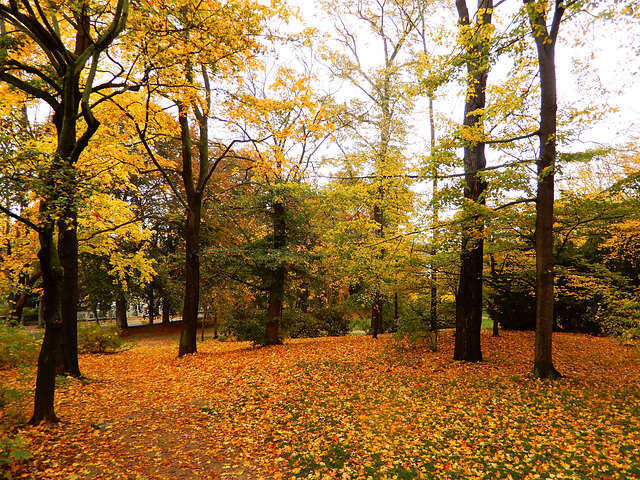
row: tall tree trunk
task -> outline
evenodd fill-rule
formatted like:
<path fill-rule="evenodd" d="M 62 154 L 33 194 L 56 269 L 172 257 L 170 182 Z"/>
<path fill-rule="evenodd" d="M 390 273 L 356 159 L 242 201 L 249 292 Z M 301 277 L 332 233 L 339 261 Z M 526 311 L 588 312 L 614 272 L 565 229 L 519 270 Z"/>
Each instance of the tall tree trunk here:
<path fill-rule="evenodd" d="M 150 291 L 148 299 L 148 303 L 149 325 L 153 325 L 154 321 L 155 313 L 155 299 L 153 287 L 150 284 Z"/>
<path fill-rule="evenodd" d="M 162 301 L 162 324 L 166 324 L 170 323 L 170 303 L 168 298 L 163 298 Z"/>
<path fill-rule="evenodd" d="M 116 286 L 115 293 L 116 301 L 115 299 L 116 306 L 115 314 L 116 320 L 116 324 L 118 328 L 124 329 L 128 328 L 127 311 L 127 303 L 126 296 L 124 290 L 120 286 Z"/>
<path fill-rule="evenodd" d="M 55 388 L 56 370 L 62 334 L 61 296 L 62 272 L 54 239 L 54 226 L 51 224 L 46 226 L 39 232 L 40 248 L 38 255 L 42 273 L 44 292 L 43 296 L 45 332 L 39 355 L 34 403 L 34 413 L 29 423 L 35 425 L 45 422 L 50 423 L 57 422 L 58 418 L 55 412 Z M 41 206 L 41 211 L 46 211 L 47 207 Z"/>
<path fill-rule="evenodd" d="M 199 253 L 200 213 L 200 204 L 194 202 L 187 212 L 186 226 L 185 230 L 186 242 L 185 275 L 185 287 L 182 326 L 178 356 L 197 352 L 197 329 L 198 319 L 199 297 L 200 264 Z"/>
<path fill-rule="evenodd" d="M 544 2 L 541 10 L 536 7 L 537 1 L 525 0 L 537 49 L 540 75 L 541 106 L 540 111 L 540 127 L 538 133 L 540 141 L 540 151 L 537 166 L 538 177 L 536 211 L 536 322 L 534 375 L 540 378 L 553 378 L 561 375 L 553 366 L 552 353 L 552 341 L 554 306 L 554 284 L 553 233 L 554 211 L 554 175 L 556 156 L 557 110 L 557 99 L 555 61 L 555 49 L 557 36 L 564 11 L 563 0 L 556 0 L 554 15 L 550 31 L 547 30 L 546 16 L 544 12 Z"/>
<path fill-rule="evenodd" d="M 372 336 L 374 339 L 378 337 L 378 335 L 383 333 L 383 314 L 384 298 L 380 292 L 375 292 L 374 299 L 372 309 L 372 316 L 371 320 Z"/>
<path fill-rule="evenodd" d="M 62 362 L 61 369 L 64 374 L 76 377 L 81 376 L 78 360 L 77 335 L 78 279 L 78 250 L 77 227 L 77 215 L 71 205 L 65 213 L 65 218 L 58 221 L 58 248 L 60 263 L 63 271 L 62 282 L 62 296 L 61 300 L 62 318 L 61 357 Z M 69 185 L 68 189 L 73 188 L 73 185 Z"/>
<path fill-rule="evenodd" d="M 490 307 L 493 313 L 492 315 L 493 319 L 493 324 L 492 337 L 500 337 L 499 330 L 499 314 L 497 306 L 494 298 L 491 303 Z M 490 266 L 491 278 L 495 287 L 498 281 L 498 273 L 496 269 L 496 263 L 494 254 L 492 253 L 490 256 Z"/>
<path fill-rule="evenodd" d="M 477 205 L 484 204 L 484 193 L 486 184 L 477 173 L 486 167 L 484 142 L 473 143 L 467 142 L 464 148 L 465 187 L 464 192 L 465 202 L 463 208 L 465 219 L 462 235 L 461 257 L 461 266 L 456 305 L 456 329 L 454 359 L 476 362 L 482 361 L 481 341 L 484 221 Z M 491 23 L 492 0 L 478 0 L 478 9 L 479 13 L 476 27 L 477 31 L 467 46 L 467 95 L 465 105 L 465 114 L 463 124 L 471 130 L 482 129 L 482 113 L 486 104 L 485 95 L 489 66 L 488 58 L 489 52 L 483 36 L 483 28 Z M 465 0 L 456 0 L 459 17 L 459 24 L 464 27 L 470 27 L 470 19 Z"/>
<path fill-rule="evenodd" d="M 274 267 L 270 281 L 269 292 L 269 305 L 267 313 L 266 336 L 267 344 L 272 345 L 282 344 L 282 341 L 279 335 L 279 327 L 282 314 L 283 302 L 287 272 L 286 267 L 280 263 Z M 286 234 L 286 226 L 285 207 L 282 202 L 278 201 L 274 203 L 272 216 L 273 220 L 273 246 L 276 251 L 284 249 L 287 243 Z"/>
<path fill-rule="evenodd" d="M 432 285 L 430 291 L 430 325 L 431 329 L 434 333 L 434 340 L 436 348 L 438 344 L 438 287 L 437 289 L 438 274 L 436 264 L 431 264 L 431 277 Z M 432 258 L 437 254 L 436 247 L 439 217 L 439 210 L 436 197 L 438 192 L 438 171 L 436 162 L 434 160 L 432 170 L 433 179 L 432 182 L 433 207 L 432 226 L 432 231 L 433 247 L 431 251 Z M 429 95 L 429 122 L 430 138 L 431 156 L 435 151 L 435 124 L 433 106 L 433 96 Z M 425 44 L 424 49 L 426 54 L 427 49 Z M 423 34 L 423 41 L 426 39 Z"/>
<path fill-rule="evenodd" d="M 200 263 L 199 253 L 203 190 L 205 186 L 204 178 L 208 169 L 208 140 L 206 126 L 206 117 L 195 114 L 199 117 L 200 135 L 198 147 L 200 165 L 199 180 L 194 185 L 194 171 L 193 166 L 194 158 L 192 149 L 193 145 L 188 117 L 189 109 L 184 104 L 178 103 L 181 137 L 182 170 L 181 175 L 185 189 L 187 208 L 185 224 L 185 284 L 182 326 L 178 356 L 197 352 L 197 330 L 199 305 Z M 188 77 L 189 81 L 191 73 L 189 65 Z"/>
<path fill-rule="evenodd" d="M 377 290 L 374 295 L 371 318 L 372 326 L 372 337 L 377 338 L 379 334 L 383 334 L 383 308 L 385 299 L 381 292 Z M 385 230 L 385 223 L 383 211 L 381 205 L 374 205 L 373 217 L 374 221 L 378 226 L 378 234 L 381 239 L 384 238 Z M 383 145 L 380 164 L 383 166 L 386 161 L 388 139 L 388 135 L 384 135 L 382 145 Z M 381 185 L 378 190 L 378 195 L 381 203 L 384 199 L 384 189 Z M 384 260 L 385 252 L 383 248 L 380 254 L 380 260 Z M 377 175 L 382 175 L 383 171 L 379 171 Z"/>

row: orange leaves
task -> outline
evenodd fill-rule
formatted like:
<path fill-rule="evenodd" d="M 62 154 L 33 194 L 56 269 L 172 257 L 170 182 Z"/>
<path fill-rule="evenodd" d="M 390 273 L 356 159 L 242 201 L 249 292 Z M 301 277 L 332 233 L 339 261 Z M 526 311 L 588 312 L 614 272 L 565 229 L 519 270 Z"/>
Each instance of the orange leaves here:
<path fill-rule="evenodd" d="M 640 359 L 636 351 L 605 338 L 560 334 L 556 338 L 556 365 L 569 378 L 549 383 L 530 378 L 533 333 L 503 332 L 502 338 L 483 337 L 487 361 L 479 365 L 451 361 L 452 333 L 444 332 L 439 352 L 389 350 L 385 337 L 377 341 L 361 336 L 298 340 L 274 348 L 250 349 L 246 343 L 205 341 L 197 347 L 200 353 L 176 359 L 173 339 L 141 338 L 133 349 L 114 355 L 82 357 L 80 365 L 90 381 L 69 380 L 58 392 L 58 411 L 64 421 L 58 426 L 25 429 L 19 434 L 29 440 L 35 459 L 17 478 L 117 478 L 243 478 L 247 479 L 304 478 L 380 479 L 389 478 L 567 478 L 632 478 L 639 475 L 640 419 Z"/>

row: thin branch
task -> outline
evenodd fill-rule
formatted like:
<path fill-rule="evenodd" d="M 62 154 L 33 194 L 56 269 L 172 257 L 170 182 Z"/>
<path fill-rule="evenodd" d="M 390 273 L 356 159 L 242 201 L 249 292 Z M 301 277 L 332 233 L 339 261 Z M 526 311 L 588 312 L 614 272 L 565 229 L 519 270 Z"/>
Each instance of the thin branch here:
<path fill-rule="evenodd" d="M 38 233 L 42 233 L 43 229 L 39 226 L 24 217 L 13 212 L 8 208 L 0 204 L 0 211 L 24 224 L 32 229 Z"/>

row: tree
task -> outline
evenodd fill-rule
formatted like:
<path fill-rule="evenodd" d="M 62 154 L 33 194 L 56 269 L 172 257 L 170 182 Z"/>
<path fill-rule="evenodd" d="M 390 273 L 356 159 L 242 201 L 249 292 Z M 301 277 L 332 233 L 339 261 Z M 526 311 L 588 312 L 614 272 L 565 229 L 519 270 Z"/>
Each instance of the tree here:
<path fill-rule="evenodd" d="M 180 140 L 180 157 L 176 166 L 168 165 L 158 153 L 155 135 L 162 135 L 166 140 L 168 133 L 157 129 L 152 111 L 148 110 L 137 124 L 138 132 L 150 158 L 181 203 L 186 215 L 184 226 L 185 244 L 185 281 L 182 330 L 178 356 L 196 352 L 197 328 L 200 290 L 200 235 L 205 191 L 217 166 L 232 152 L 237 141 L 223 142 L 210 141 L 210 121 L 219 105 L 214 103 L 218 94 L 223 95 L 241 71 L 252 63 L 254 55 L 261 49 L 258 38 L 264 27 L 263 20 L 273 13 L 270 9 L 242 0 L 228 2 L 217 1 L 194 4 L 188 1 L 150 3 L 143 9 L 134 29 L 129 32 L 129 40 L 133 51 L 143 52 L 139 67 L 147 79 L 148 105 L 152 105 L 152 99 L 170 103 L 177 112 L 177 135 Z"/>
<path fill-rule="evenodd" d="M 94 10 L 89 1 L 55 10 L 37 0 L 19 3 L 9 2 L 0 5 L 3 45 L 0 67 L 0 80 L 47 104 L 53 112 L 52 120 L 57 134 L 56 149 L 48 158 L 40 157 L 40 164 L 34 169 L 39 181 L 37 192 L 40 198 L 39 217 L 35 222 L 20 216 L 4 206 L 0 207 L 8 215 L 18 219 L 38 232 L 40 245 L 39 257 L 43 279 L 45 334 L 38 362 L 34 411 L 31 423 L 57 421 L 54 405 L 56 367 L 61 341 L 64 346 L 65 370 L 78 375 L 76 338 L 77 278 L 77 219 L 78 181 L 74 166 L 100 124 L 92 113 L 91 95 L 97 91 L 108 92 L 119 86 L 109 80 L 96 85 L 96 75 L 101 56 L 124 29 L 129 11 L 129 0 L 119 0 L 115 6 Z M 27 45 L 39 52 L 38 62 L 23 62 L 23 45 Z"/>
<path fill-rule="evenodd" d="M 537 134 L 539 138 L 539 153 L 537 163 L 536 232 L 536 328 L 535 357 L 533 371 L 536 376 L 542 378 L 552 378 L 560 375 L 553 365 L 552 353 L 553 310 L 554 298 L 553 224 L 554 220 L 554 180 L 556 165 L 557 123 L 557 105 L 555 57 L 555 48 L 562 19 L 566 6 L 564 0 L 555 0 L 551 25 L 547 27 L 546 3 L 533 0 L 525 0 L 525 5 L 537 51 L 540 77 L 540 124 Z"/>
<path fill-rule="evenodd" d="M 373 175 L 366 175 L 371 181 L 370 186 L 369 207 L 379 242 L 380 248 L 374 250 L 371 262 L 379 267 L 370 280 L 372 286 L 377 285 L 371 292 L 371 312 L 372 334 L 375 339 L 383 330 L 383 309 L 386 299 L 382 286 L 390 280 L 385 274 L 385 258 L 388 254 L 385 248 L 384 237 L 393 237 L 399 223 L 391 221 L 392 214 L 413 209 L 394 200 L 408 196 L 401 193 L 407 185 L 405 160 L 401 145 L 407 130 L 403 117 L 411 108 L 411 102 L 407 95 L 404 76 L 407 72 L 407 61 L 403 54 L 412 41 L 412 34 L 422 13 L 420 7 L 422 2 L 411 0 L 395 0 L 388 2 L 344 2 L 326 1 L 322 6 L 331 19 L 335 30 L 334 39 L 340 47 L 329 54 L 332 72 L 336 77 L 346 80 L 360 92 L 362 100 L 353 102 L 360 111 L 354 114 L 359 118 L 352 131 L 361 150 L 359 158 L 371 166 Z M 368 41 L 372 38 L 379 47 L 377 56 L 364 55 Z"/>
<path fill-rule="evenodd" d="M 336 128 L 334 122 L 338 111 L 329 97 L 314 94 L 313 75 L 309 72 L 297 73 L 292 68 L 279 67 L 272 83 L 267 79 L 258 82 L 254 77 L 247 82 L 248 86 L 245 95 L 239 95 L 231 110 L 238 119 L 237 128 L 249 138 L 254 138 L 253 150 L 247 153 L 247 157 L 255 159 L 252 168 L 252 180 L 265 194 L 264 208 L 270 219 L 269 247 L 266 254 L 272 257 L 264 263 L 263 283 L 268 295 L 266 334 L 266 344 L 278 344 L 282 342 L 279 331 L 286 288 L 287 278 L 297 266 L 304 265 L 309 257 L 302 245 L 296 241 L 294 233 L 304 221 L 295 222 L 294 217 L 302 212 L 292 211 L 295 205 L 303 204 L 307 188 L 302 183 L 312 165 L 314 156 L 322 144 L 330 138 Z"/>
<path fill-rule="evenodd" d="M 463 209 L 464 213 L 462 238 L 460 275 L 456 303 L 456 330 L 454 359 L 477 362 L 482 360 L 480 333 L 482 319 L 482 296 L 484 237 L 484 221 L 480 206 L 485 203 L 484 194 L 487 185 L 479 173 L 486 167 L 483 121 L 483 113 L 486 103 L 486 91 L 489 68 L 489 49 L 491 41 L 493 4 L 493 0 L 478 0 L 476 23 L 472 23 L 466 0 L 457 0 L 456 5 L 458 13 L 461 39 L 465 49 L 464 60 L 467 70 L 465 107 L 462 132 L 464 145 L 464 158 L 465 180 Z"/>

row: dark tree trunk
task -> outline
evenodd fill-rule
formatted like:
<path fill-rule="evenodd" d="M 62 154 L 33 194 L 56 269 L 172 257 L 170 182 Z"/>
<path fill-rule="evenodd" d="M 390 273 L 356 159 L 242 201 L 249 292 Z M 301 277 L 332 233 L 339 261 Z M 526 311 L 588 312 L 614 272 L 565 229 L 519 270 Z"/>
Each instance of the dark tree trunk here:
<path fill-rule="evenodd" d="M 491 303 L 490 307 L 492 311 L 493 325 L 492 337 L 500 337 L 499 330 L 499 314 L 497 306 L 494 298 Z M 498 278 L 498 274 L 496 268 L 496 264 L 495 257 L 492 253 L 490 256 L 490 264 L 491 278 L 493 282 L 494 286 L 497 286 Z"/>
<path fill-rule="evenodd" d="M 484 193 L 486 184 L 477 173 L 486 167 L 484 142 L 465 144 L 464 153 L 465 183 L 463 212 L 465 217 L 462 234 L 461 259 L 461 266 L 456 305 L 456 327 L 454 359 L 475 362 L 482 361 L 481 341 L 483 248 L 484 222 L 478 206 L 484 203 Z M 485 107 L 485 92 L 489 68 L 488 55 L 488 46 L 484 44 L 482 31 L 478 33 L 472 44 L 467 46 L 467 82 L 468 90 L 465 106 L 464 126 L 470 129 L 482 129 L 482 113 Z M 479 15 L 478 24 L 489 25 L 491 21 L 492 0 L 478 0 L 478 7 L 483 13 Z M 470 19 L 465 0 L 456 0 L 460 25 L 470 27 Z M 485 27 L 475 25 L 480 30 Z"/>
<path fill-rule="evenodd" d="M 81 376 L 78 360 L 77 337 L 78 276 L 78 250 L 77 227 L 77 214 L 69 207 L 64 218 L 58 222 L 58 251 L 63 274 L 62 279 L 62 332 L 61 347 L 62 373 L 68 375 L 76 377 Z"/>
<path fill-rule="evenodd" d="M 432 284 L 430 291 L 430 323 L 431 329 L 434 333 L 436 348 L 438 343 L 438 289 L 437 285 L 438 277 L 436 265 L 432 264 L 431 280 Z M 436 249 L 437 233 L 439 218 L 439 210 L 436 198 L 438 191 L 438 168 L 434 161 L 432 171 L 433 178 L 432 185 L 432 189 L 434 199 L 433 206 L 432 231 L 434 248 L 430 251 L 433 258 L 437 253 Z M 429 99 L 429 121 L 430 137 L 431 153 L 435 153 L 435 126 L 433 106 L 433 98 L 430 94 Z M 424 50 L 426 54 L 427 49 L 425 44 Z"/>
<path fill-rule="evenodd" d="M 562 0 L 556 0 L 554 16 L 550 33 L 547 29 L 546 15 L 537 11 L 534 0 L 525 0 L 537 49 L 539 63 L 541 100 L 539 137 L 540 141 L 540 150 L 537 166 L 538 181 L 536 211 L 536 322 L 534 375 L 540 378 L 553 378 L 561 375 L 553 366 L 552 353 L 552 345 L 554 294 L 553 226 L 554 218 L 554 175 L 556 157 L 557 107 L 555 60 L 555 49 L 557 36 L 564 11 Z"/>
<path fill-rule="evenodd" d="M 170 303 L 168 298 L 163 298 L 162 301 L 162 324 L 166 324 L 170 323 Z"/>
<path fill-rule="evenodd" d="M 121 287 L 116 286 L 116 302 L 115 309 L 116 324 L 118 328 L 124 329 L 128 328 L 127 309 L 127 302 L 126 298 L 125 293 Z"/>
<path fill-rule="evenodd" d="M 185 278 L 185 288 L 182 327 L 178 356 L 197 352 L 197 329 L 198 319 L 199 297 L 200 264 L 199 253 L 200 213 L 200 203 L 190 208 L 187 214 L 185 233 L 186 239 Z"/>
<path fill-rule="evenodd" d="M 57 422 L 58 418 L 55 413 L 55 405 L 54 401 L 55 391 L 56 370 L 60 347 L 62 332 L 61 295 L 62 273 L 54 240 L 54 230 L 53 225 L 48 225 L 39 233 L 40 245 L 39 257 L 43 281 L 43 307 L 45 327 L 45 333 L 39 355 L 34 403 L 34 413 L 29 423 L 35 425 L 45 422 L 50 423 Z M 41 207 L 41 211 L 46 211 L 46 207 Z"/>
<path fill-rule="evenodd" d="M 148 307 L 149 321 L 149 325 L 153 325 L 154 321 L 155 313 L 155 300 L 154 291 L 152 286 L 150 286 L 150 291 L 148 299 Z"/>
<path fill-rule="evenodd" d="M 40 296 L 38 310 L 38 328 L 43 328 L 44 326 L 44 298 L 42 294 Z"/>
<path fill-rule="evenodd" d="M 371 320 L 372 337 L 377 338 L 379 334 L 383 334 L 383 315 L 384 297 L 380 291 L 376 291 L 374 295 L 374 299 L 372 307 Z M 378 234 L 380 238 L 384 238 L 385 230 L 385 223 L 383 211 L 380 205 L 374 205 L 373 217 L 374 221 L 378 226 Z M 382 150 L 380 156 L 382 159 L 380 163 L 383 165 L 386 161 L 386 146 L 389 142 L 388 135 L 383 135 Z M 378 190 L 380 202 L 384 201 L 384 190 L 381 186 Z M 380 259 L 383 260 L 385 255 L 384 248 L 380 254 Z"/>
<path fill-rule="evenodd" d="M 282 343 L 279 333 L 279 327 L 282 314 L 284 293 L 287 273 L 286 267 L 280 263 L 272 270 L 269 289 L 269 305 L 267 313 L 266 336 L 266 341 L 268 345 L 277 345 Z M 275 202 L 273 206 L 273 246 L 276 251 L 283 250 L 286 246 L 287 241 L 286 234 L 286 224 L 285 207 L 282 202 Z"/>
<path fill-rule="evenodd" d="M 372 316 L 371 320 L 372 336 L 373 338 L 377 338 L 379 334 L 383 334 L 383 310 L 384 300 L 382 294 L 377 291 L 374 296 L 374 300 L 372 308 Z"/>
<path fill-rule="evenodd" d="M 198 119 L 200 136 L 198 144 L 199 170 L 197 183 L 194 184 L 194 173 L 193 164 L 195 160 L 192 151 L 193 145 L 188 117 L 188 108 L 182 104 L 178 104 L 181 138 L 182 170 L 181 174 L 185 190 L 187 207 L 185 226 L 185 285 L 181 335 L 179 346 L 178 357 L 197 352 L 197 336 L 200 284 L 200 260 L 199 256 L 202 203 L 203 194 L 209 169 L 208 137 L 206 119 L 203 115 L 196 113 Z"/>

